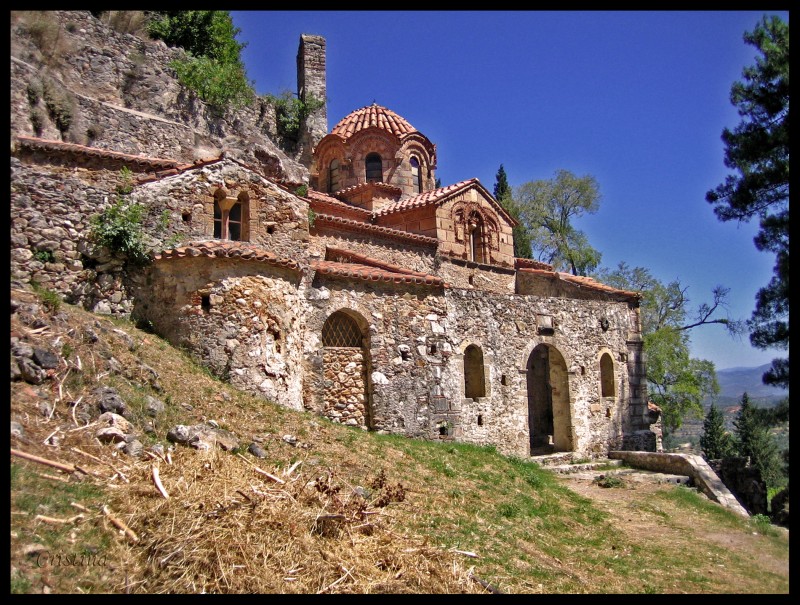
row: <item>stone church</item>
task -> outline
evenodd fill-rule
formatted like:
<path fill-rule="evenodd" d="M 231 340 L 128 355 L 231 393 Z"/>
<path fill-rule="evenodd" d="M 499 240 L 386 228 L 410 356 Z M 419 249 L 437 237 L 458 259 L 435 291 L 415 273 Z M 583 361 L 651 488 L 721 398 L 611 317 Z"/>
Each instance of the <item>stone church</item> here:
<path fill-rule="evenodd" d="M 189 352 L 215 374 L 238 388 L 296 410 L 309 410 L 336 423 L 414 437 L 495 445 L 503 453 L 523 457 L 559 452 L 594 458 L 614 449 L 656 450 L 647 401 L 638 294 L 554 270 L 549 264 L 515 257 L 512 230 L 516 222 L 476 178 L 436 188 L 437 147 L 406 118 L 377 103 L 353 110 L 329 130 L 324 106 L 308 118 L 298 158 L 304 179 L 285 178 L 263 147 L 242 155 L 195 123 L 119 100 L 72 86 L 76 118 L 102 125 L 94 138 L 70 136 L 50 125 L 37 131 L 28 120 L 32 84 L 38 76 L 30 55 L 14 54 L 12 46 L 11 279 L 40 282 L 72 302 L 98 312 L 129 316 Z M 113 201 L 123 172 L 133 175 L 128 200 L 142 206 L 152 262 L 135 268 L 90 242 L 90 219 Z M 325 99 L 325 39 L 302 35 L 298 53 L 298 95 Z M 101 28 L 88 14 L 75 17 L 87 37 Z M 120 37 L 113 60 L 126 61 L 128 41 Z M 162 57 L 178 51 L 161 46 L 145 52 Z M 51 76 L 69 89 L 70 75 Z M 146 86 L 147 72 L 130 85 Z M 80 73 L 82 57 L 68 72 Z"/>

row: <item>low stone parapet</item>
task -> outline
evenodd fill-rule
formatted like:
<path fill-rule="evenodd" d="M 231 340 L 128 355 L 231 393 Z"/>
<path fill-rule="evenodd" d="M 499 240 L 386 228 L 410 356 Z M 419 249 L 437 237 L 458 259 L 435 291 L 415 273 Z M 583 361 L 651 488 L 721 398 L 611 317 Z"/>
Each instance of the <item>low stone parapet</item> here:
<path fill-rule="evenodd" d="M 612 451 L 608 453 L 608 458 L 621 460 L 626 464 L 636 468 L 678 475 L 685 475 L 691 477 L 697 487 L 712 500 L 743 516 L 750 516 L 747 512 L 723 483 L 714 471 L 701 456 L 686 454 L 628 451 Z"/>

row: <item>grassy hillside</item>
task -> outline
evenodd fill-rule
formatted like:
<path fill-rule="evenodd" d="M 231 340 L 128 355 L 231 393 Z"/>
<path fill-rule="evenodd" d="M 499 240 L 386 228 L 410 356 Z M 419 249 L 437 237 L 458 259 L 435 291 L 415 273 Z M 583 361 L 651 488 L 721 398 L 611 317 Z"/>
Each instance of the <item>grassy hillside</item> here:
<path fill-rule="evenodd" d="M 12 356 L 22 342 L 58 358 L 39 384 L 17 379 L 11 383 L 11 592 L 266 593 L 788 593 L 788 534 L 758 520 L 741 519 L 688 488 L 669 486 L 656 489 L 584 487 L 579 494 L 568 481 L 527 460 L 505 457 L 490 447 L 416 440 L 340 426 L 308 413 L 295 412 L 242 393 L 215 379 L 182 351 L 124 321 L 94 315 L 55 301 L 48 293 L 12 288 Z M 118 446 L 95 439 L 99 414 L 96 387 L 115 388 L 145 450 L 139 457 L 128 456 Z M 170 427 L 210 422 L 237 435 L 240 445 L 234 449 L 199 451 L 166 440 Z M 255 440 L 267 457 L 258 459 L 246 450 Z M 621 499 L 612 506 L 595 497 L 612 494 Z M 154 399 L 164 403 L 164 411 L 147 412 Z"/>

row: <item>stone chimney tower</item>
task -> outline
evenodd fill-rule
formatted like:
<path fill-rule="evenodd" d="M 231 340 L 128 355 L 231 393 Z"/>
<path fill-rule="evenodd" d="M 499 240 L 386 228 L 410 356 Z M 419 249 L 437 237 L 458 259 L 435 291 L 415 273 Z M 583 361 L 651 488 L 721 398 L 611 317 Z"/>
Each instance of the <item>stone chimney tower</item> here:
<path fill-rule="evenodd" d="M 301 152 L 298 160 L 307 167 L 311 167 L 313 149 L 322 138 L 326 135 L 328 130 L 326 104 L 326 40 L 321 36 L 301 34 L 297 58 L 297 76 L 298 98 L 305 103 L 311 97 L 325 102 L 322 107 L 312 112 L 306 119 L 300 139 Z"/>

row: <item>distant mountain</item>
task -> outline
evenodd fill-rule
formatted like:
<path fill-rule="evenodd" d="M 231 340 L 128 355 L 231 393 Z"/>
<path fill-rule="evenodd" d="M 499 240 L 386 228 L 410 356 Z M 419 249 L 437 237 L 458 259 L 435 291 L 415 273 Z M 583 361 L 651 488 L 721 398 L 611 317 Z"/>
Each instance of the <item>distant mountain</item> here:
<path fill-rule="evenodd" d="M 769 399 L 786 397 L 788 390 L 763 384 L 762 379 L 763 374 L 769 369 L 771 364 L 765 364 L 757 367 L 735 367 L 717 371 L 717 377 L 720 388 L 720 399 L 727 398 L 733 398 L 740 400 L 743 393 L 747 392 L 751 400 L 765 398 Z"/>

